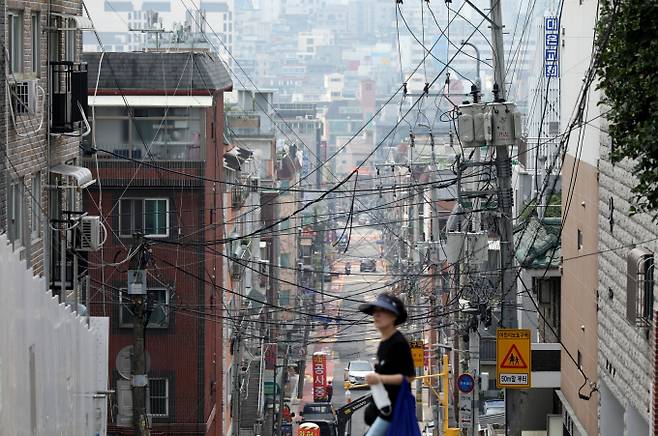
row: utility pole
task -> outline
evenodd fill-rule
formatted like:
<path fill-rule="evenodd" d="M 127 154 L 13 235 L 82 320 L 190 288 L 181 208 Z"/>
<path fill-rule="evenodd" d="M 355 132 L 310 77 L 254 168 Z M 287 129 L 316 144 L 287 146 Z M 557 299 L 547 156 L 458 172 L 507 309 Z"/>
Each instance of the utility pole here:
<path fill-rule="evenodd" d="M 277 435 L 282 436 L 283 415 L 283 411 L 285 404 L 285 385 L 287 381 L 288 369 L 288 363 L 291 345 L 287 345 L 286 352 L 284 357 L 281 377 L 280 394 L 279 405 L 277 419 Z"/>
<path fill-rule="evenodd" d="M 310 321 L 308 315 L 303 315 L 305 322 L 303 338 L 300 350 L 304 350 L 301 354 L 298 363 L 298 369 L 299 375 L 297 389 L 297 398 L 301 400 L 303 397 L 305 368 L 306 360 L 306 351 L 310 327 Z M 298 262 L 297 276 L 298 292 L 302 290 L 303 270 L 304 266 L 302 262 Z M 300 303 L 300 310 L 304 305 L 305 301 L 302 301 L 306 298 L 302 295 L 298 296 Z M 315 303 L 311 306 L 315 309 Z M 317 219 L 317 213 L 316 215 L 316 221 Z"/>
<path fill-rule="evenodd" d="M 233 387 L 231 411 L 232 411 L 232 423 L 231 427 L 232 429 L 231 434 L 236 436 L 239 435 L 241 392 L 240 374 L 241 358 L 241 349 L 240 345 L 241 337 L 241 327 L 239 323 L 236 323 L 236 329 L 234 341 L 235 345 L 233 351 Z"/>
<path fill-rule="evenodd" d="M 498 222 L 500 238 L 501 273 L 500 287 L 501 291 L 501 327 L 516 328 L 518 324 L 516 310 L 516 275 L 514 271 L 514 248 L 512 214 L 512 192 L 511 181 L 512 171 L 508 148 L 510 144 L 504 143 L 496 146 L 496 167 L 498 187 L 498 206 L 501 212 Z M 494 77 L 494 99 L 500 103 L 506 100 L 505 70 L 502 15 L 500 0 L 490 0 L 491 16 L 493 22 L 491 28 L 494 51 L 493 55 Z M 506 435 L 517 436 L 521 434 L 521 415 L 522 399 L 520 391 L 513 389 L 506 389 L 505 396 L 505 407 Z M 494 124 L 494 131 L 500 126 Z"/>
<path fill-rule="evenodd" d="M 146 266 L 147 262 L 146 251 L 146 244 L 142 233 L 134 233 L 133 238 L 133 249 L 136 253 L 131 260 L 131 269 L 128 274 L 128 293 L 133 302 L 133 349 L 131 367 L 132 372 L 133 418 L 135 436 L 148 436 L 150 432 L 146 406 L 148 381 L 145 352 L 146 303 L 147 294 L 146 277 Z"/>

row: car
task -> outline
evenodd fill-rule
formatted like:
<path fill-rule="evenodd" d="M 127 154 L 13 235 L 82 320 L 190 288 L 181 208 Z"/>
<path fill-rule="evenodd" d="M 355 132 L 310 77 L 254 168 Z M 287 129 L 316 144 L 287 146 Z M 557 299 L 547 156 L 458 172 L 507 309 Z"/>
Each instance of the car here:
<path fill-rule="evenodd" d="M 376 272 L 376 261 L 373 259 L 363 259 L 360 264 L 360 271 L 363 272 Z"/>
<path fill-rule="evenodd" d="M 305 404 L 301 412 L 303 417 L 306 418 L 317 415 L 328 415 L 335 416 L 335 412 L 333 407 L 331 403 L 327 402 L 317 402 L 315 403 L 309 403 Z"/>
<path fill-rule="evenodd" d="M 331 281 L 334 274 L 333 273 L 332 268 L 327 266 L 327 267 L 324 268 L 323 275 L 323 281 L 325 282 L 329 282 Z"/>
<path fill-rule="evenodd" d="M 309 423 L 314 423 L 319 427 L 320 431 L 320 436 L 338 436 L 338 424 L 336 419 L 331 420 L 315 419 L 310 419 L 308 420 L 304 418 L 300 424 Z"/>
<path fill-rule="evenodd" d="M 300 414 L 302 418 L 301 423 L 306 423 L 308 422 L 316 424 L 320 427 L 320 436 L 337 436 L 337 426 L 338 424 L 335 412 L 331 403 L 325 402 L 318 402 L 316 403 L 309 403 L 305 404 Z"/>
<path fill-rule="evenodd" d="M 374 371 L 374 368 L 371 362 L 364 360 L 353 360 L 348 363 L 348 365 L 345 369 L 345 381 L 349 388 L 353 388 L 354 385 L 362 385 L 366 383 L 365 378 L 366 374 Z"/>
<path fill-rule="evenodd" d="M 484 415 L 500 414 L 505 412 L 505 404 L 504 400 L 488 400 L 484 402 Z"/>

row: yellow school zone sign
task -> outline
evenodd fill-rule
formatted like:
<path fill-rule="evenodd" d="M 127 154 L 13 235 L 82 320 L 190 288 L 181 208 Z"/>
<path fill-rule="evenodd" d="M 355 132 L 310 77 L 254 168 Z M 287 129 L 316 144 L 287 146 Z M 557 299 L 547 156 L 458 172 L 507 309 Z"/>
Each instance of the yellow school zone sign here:
<path fill-rule="evenodd" d="M 531 333 L 529 329 L 497 329 L 496 336 L 496 359 L 497 363 L 496 380 L 496 384 L 497 388 L 507 388 L 526 389 L 531 387 Z"/>

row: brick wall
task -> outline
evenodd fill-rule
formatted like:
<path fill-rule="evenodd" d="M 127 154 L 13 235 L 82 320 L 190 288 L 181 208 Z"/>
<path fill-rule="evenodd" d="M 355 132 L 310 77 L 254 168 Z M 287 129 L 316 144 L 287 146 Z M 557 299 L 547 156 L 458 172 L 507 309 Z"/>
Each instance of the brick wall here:
<path fill-rule="evenodd" d="M 655 253 L 658 249 L 658 241 L 644 242 L 658 237 L 658 228 L 645 213 L 629 217 L 631 189 L 635 181 L 632 162 L 625 161 L 613 166 L 609 160 L 610 140 L 606 133 L 608 127 L 602 122 L 599 170 L 599 251 L 599 320 L 598 325 L 599 347 L 598 372 L 619 402 L 631 406 L 649 422 L 651 399 L 652 362 L 655 358 L 652 353 L 651 338 L 648 329 L 636 327 L 626 320 L 626 257 L 634 245 L 647 248 Z"/>
<path fill-rule="evenodd" d="M 44 240 L 50 236 L 44 224 L 47 223 L 48 199 L 52 192 L 44 188 L 51 183 L 48 165 L 56 165 L 60 163 L 76 163 L 79 155 L 79 139 L 70 137 L 51 137 L 48 143 L 48 115 L 45 111 L 44 96 L 39 91 L 36 115 L 11 115 L 10 107 L 4 107 L 6 87 L 2 87 L 0 98 L 3 103 L 0 125 L 1 143 L 7 149 L 1 151 L 0 186 L 0 232 L 6 228 L 6 188 L 11 182 L 23 184 L 23 206 L 24 236 L 22 245 L 26 248 L 23 253 L 37 274 L 44 274 L 46 257 Z M 15 0 L 6 0 L 6 9 L 22 14 L 23 38 L 22 68 L 20 72 L 10 74 L 9 81 L 17 81 L 37 79 L 41 88 L 48 94 L 48 32 L 43 32 L 49 25 L 48 9 L 48 0 L 19 1 Z M 53 13 L 81 15 L 82 8 L 80 0 L 63 1 L 51 1 L 50 8 Z M 41 35 L 38 46 L 40 56 L 38 68 L 33 68 L 32 15 L 38 13 Z M 41 232 L 33 235 L 30 230 L 32 222 L 34 199 L 38 200 L 39 213 Z M 80 32 L 76 33 L 76 59 L 79 60 L 82 46 Z M 41 183 L 41 192 L 34 192 L 31 179 L 39 175 Z M 6 14 L 2 14 L 2 37 L 6 39 Z M 4 7 L 5 0 L 1 0 Z"/>

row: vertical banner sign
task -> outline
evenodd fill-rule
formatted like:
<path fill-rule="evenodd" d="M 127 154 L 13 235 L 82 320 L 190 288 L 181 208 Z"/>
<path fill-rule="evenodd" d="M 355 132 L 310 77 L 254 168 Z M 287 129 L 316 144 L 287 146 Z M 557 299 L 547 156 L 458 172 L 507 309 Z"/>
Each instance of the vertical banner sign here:
<path fill-rule="evenodd" d="M 497 375 L 496 382 L 497 388 L 509 388 L 526 389 L 531 387 L 531 334 L 529 329 L 497 329 L 496 336 L 496 347 Z"/>
<path fill-rule="evenodd" d="M 557 17 L 545 17 L 544 30 L 545 41 L 544 48 L 544 59 L 545 77 L 556 78 L 559 76 L 558 54 L 559 52 L 559 21 Z"/>
<path fill-rule="evenodd" d="M 424 340 L 414 340 L 410 342 L 411 352 L 414 364 L 414 367 L 419 368 L 423 368 L 424 364 Z"/>
<path fill-rule="evenodd" d="M 265 349 L 265 370 L 274 370 L 276 366 L 277 355 L 278 345 L 277 343 L 267 343 Z"/>
<path fill-rule="evenodd" d="M 327 399 L 326 384 L 327 386 L 327 369 L 326 354 L 319 352 L 314 353 L 312 358 L 313 370 L 313 392 L 314 402 L 322 401 Z"/>

